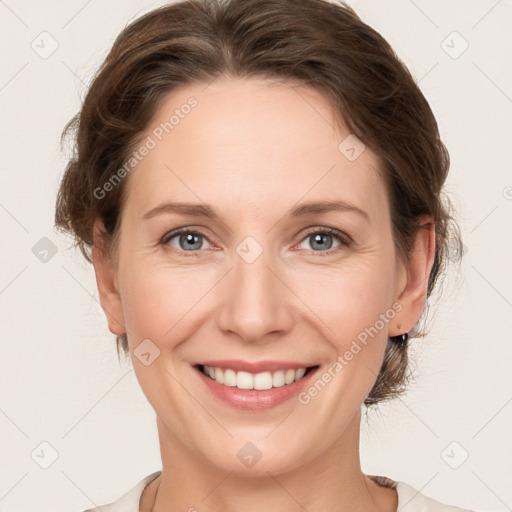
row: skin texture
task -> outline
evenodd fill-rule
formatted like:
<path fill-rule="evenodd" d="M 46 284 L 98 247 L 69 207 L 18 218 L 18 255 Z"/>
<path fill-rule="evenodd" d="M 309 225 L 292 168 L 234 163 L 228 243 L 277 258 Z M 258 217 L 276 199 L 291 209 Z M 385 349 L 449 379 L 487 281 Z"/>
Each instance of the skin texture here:
<path fill-rule="evenodd" d="M 163 469 L 162 475 L 146 488 L 140 504 L 142 511 L 189 510 L 265 512 L 284 511 L 397 511 L 397 491 L 378 486 L 362 473 L 359 456 L 359 432 L 362 403 L 374 384 L 383 359 L 387 338 L 410 330 L 421 316 L 435 249 L 434 228 L 426 217 L 407 265 L 398 259 L 393 243 L 388 198 L 377 169 L 378 158 L 368 148 L 354 161 L 349 161 L 337 148 L 349 132 L 336 130 L 333 110 L 321 94 L 307 87 L 296 88 L 259 79 L 219 78 L 209 85 L 196 84 L 174 91 L 161 103 L 143 138 L 194 95 L 199 103 L 130 173 L 127 203 L 123 209 L 118 261 L 108 260 L 95 236 L 93 259 L 101 304 L 113 334 L 128 334 L 133 367 L 142 390 L 156 412 Z M 320 376 L 366 327 L 372 326 L 397 300 L 401 309 L 307 406 L 293 399 L 266 411 L 241 411 L 219 401 L 201 382 L 191 364 L 205 359 L 290 360 L 320 365 Z M 147 211 L 166 201 L 209 203 L 221 214 L 223 221 L 165 213 L 149 220 L 140 220 Z M 345 200 L 367 212 L 370 222 L 353 212 L 331 212 L 292 219 L 286 215 L 296 205 L 316 200 Z M 327 234 L 324 239 L 333 253 L 325 257 L 311 234 L 326 226 L 340 230 L 354 241 L 348 246 Z M 248 235 L 255 239 L 264 251 L 253 263 L 247 263 L 235 250 Z M 160 349 L 160 355 L 147 367 L 132 352 L 147 337 Z M 188 249 L 186 237 L 176 236 L 165 245 L 159 243 L 165 234 L 184 226 L 199 234 L 199 248 Z M 255 444 L 263 455 L 253 467 L 244 467 L 236 454 L 247 442 Z"/>

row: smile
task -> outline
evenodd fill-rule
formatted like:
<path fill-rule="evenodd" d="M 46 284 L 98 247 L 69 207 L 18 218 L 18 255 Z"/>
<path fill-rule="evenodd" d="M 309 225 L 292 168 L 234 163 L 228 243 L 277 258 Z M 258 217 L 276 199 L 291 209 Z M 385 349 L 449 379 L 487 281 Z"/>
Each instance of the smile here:
<path fill-rule="evenodd" d="M 223 368 L 204 364 L 195 364 L 193 367 L 207 393 L 223 403 L 235 408 L 250 411 L 261 411 L 272 408 L 296 398 L 303 389 L 308 386 L 320 365 L 315 366 L 280 369 L 261 371 L 254 373 L 242 370 L 237 371 L 227 366 Z"/>
<path fill-rule="evenodd" d="M 258 390 L 265 390 L 288 385 L 303 378 L 307 372 L 316 367 L 294 369 L 280 370 L 274 372 L 266 371 L 255 374 L 250 372 L 240 371 L 236 372 L 235 370 L 228 368 L 223 368 L 200 365 L 200 368 L 204 375 L 208 376 L 217 382 L 226 386 L 235 387 L 239 389 Z"/>

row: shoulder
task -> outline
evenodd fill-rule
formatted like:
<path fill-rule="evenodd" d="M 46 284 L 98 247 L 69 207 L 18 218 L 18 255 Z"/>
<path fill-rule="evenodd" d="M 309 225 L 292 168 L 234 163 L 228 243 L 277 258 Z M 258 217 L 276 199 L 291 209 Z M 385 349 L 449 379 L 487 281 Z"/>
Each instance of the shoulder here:
<path fill-rule="evenodd" d="M 423 494 L 410 485 L 402 481 L 396 481 L 396 489 L 398 496 L 398 510 L 401 512 L 477 512 L 477 511 L 461 508 L 454 505 L 442 503 Z"/>
<path fill-rule="evenodd" d="M 148 484 L 159 476 L 161 472 L 161 469 L 145 477 L 138 482 L 117 500 L 113 502 L 93 508 L 81 511 L 82 512 L 138 512 L 140 499 L 144 489 Z"/>
<path fill-rule="evenodd" d="M 398 501 L 397 512 L 479 512 L 475 510 L 464 509 L 451 504 L 446 504 L 438 501 L 423 494 L 412 486 L 402 481 L 396 481 L 388 477 L 380 475 L 366 475 L 376 483 L 381 486 L 395 489 L 398 496 Z"/>

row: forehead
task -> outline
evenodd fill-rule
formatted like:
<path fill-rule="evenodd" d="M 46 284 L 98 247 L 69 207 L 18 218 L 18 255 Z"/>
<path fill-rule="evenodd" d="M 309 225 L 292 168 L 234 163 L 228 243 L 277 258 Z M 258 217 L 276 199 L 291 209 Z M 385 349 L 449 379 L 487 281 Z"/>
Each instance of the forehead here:
<path fill-rule="evenodd" d="M 256 208 L 291 207 L 301 200 L 328 200 L 345 199 L 364 207 L 370 216 L 378 217 L 386 206 L 386 193 L 377 171 L 378 163 L 376 156 L 367 148 L 353 161 L 348 159 L 339 146 L 351 132 L 338 129 L 335 114 L 328 101 L 317 91 L 308 87 L 300 87 L 259 79 L 218 79 L 209 85 L 203 83 L 185 86 L 167 95 L 161 102 L 141 139 L 149 148 L 130 175 L 126 208 L 138 216 L 159 203 L 172 200 L 212 203 L 221 202 L 227 208 Z"/>

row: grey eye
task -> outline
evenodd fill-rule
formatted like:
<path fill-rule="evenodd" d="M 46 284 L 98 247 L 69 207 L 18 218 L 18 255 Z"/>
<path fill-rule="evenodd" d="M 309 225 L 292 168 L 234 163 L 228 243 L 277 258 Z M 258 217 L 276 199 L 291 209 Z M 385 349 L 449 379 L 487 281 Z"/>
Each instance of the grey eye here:
<path fill-rule="evenodd" d="M 194 252 L 203 248 L 203 242 L 207 239 L 199 233 L 188 231 L 183 231 L 185 232 L 180 232 L 169 235 L 165 240 L 164 243 L 172 246 L 180 250 L 190 252 Z M 177 239 L 177 245 L 169 242 L 174 239 Z"/>
<path fill-rule="evenodd" d="M 341 236 L 336 233 L 332 233 L 328 231 L 322 230 L 317 230 L 317 231 L 310 233 L 305 237 L 301 243 L 308 242 L 310 245 L 313 251 L 325 252 L 333 249 L 333 239 L 338 241 L 339 246 L 334 246 L 334 248 L 344 245 L 347 245 L 347 243 Z M 308 249 L 307 246 L 303 248 Z"/>

